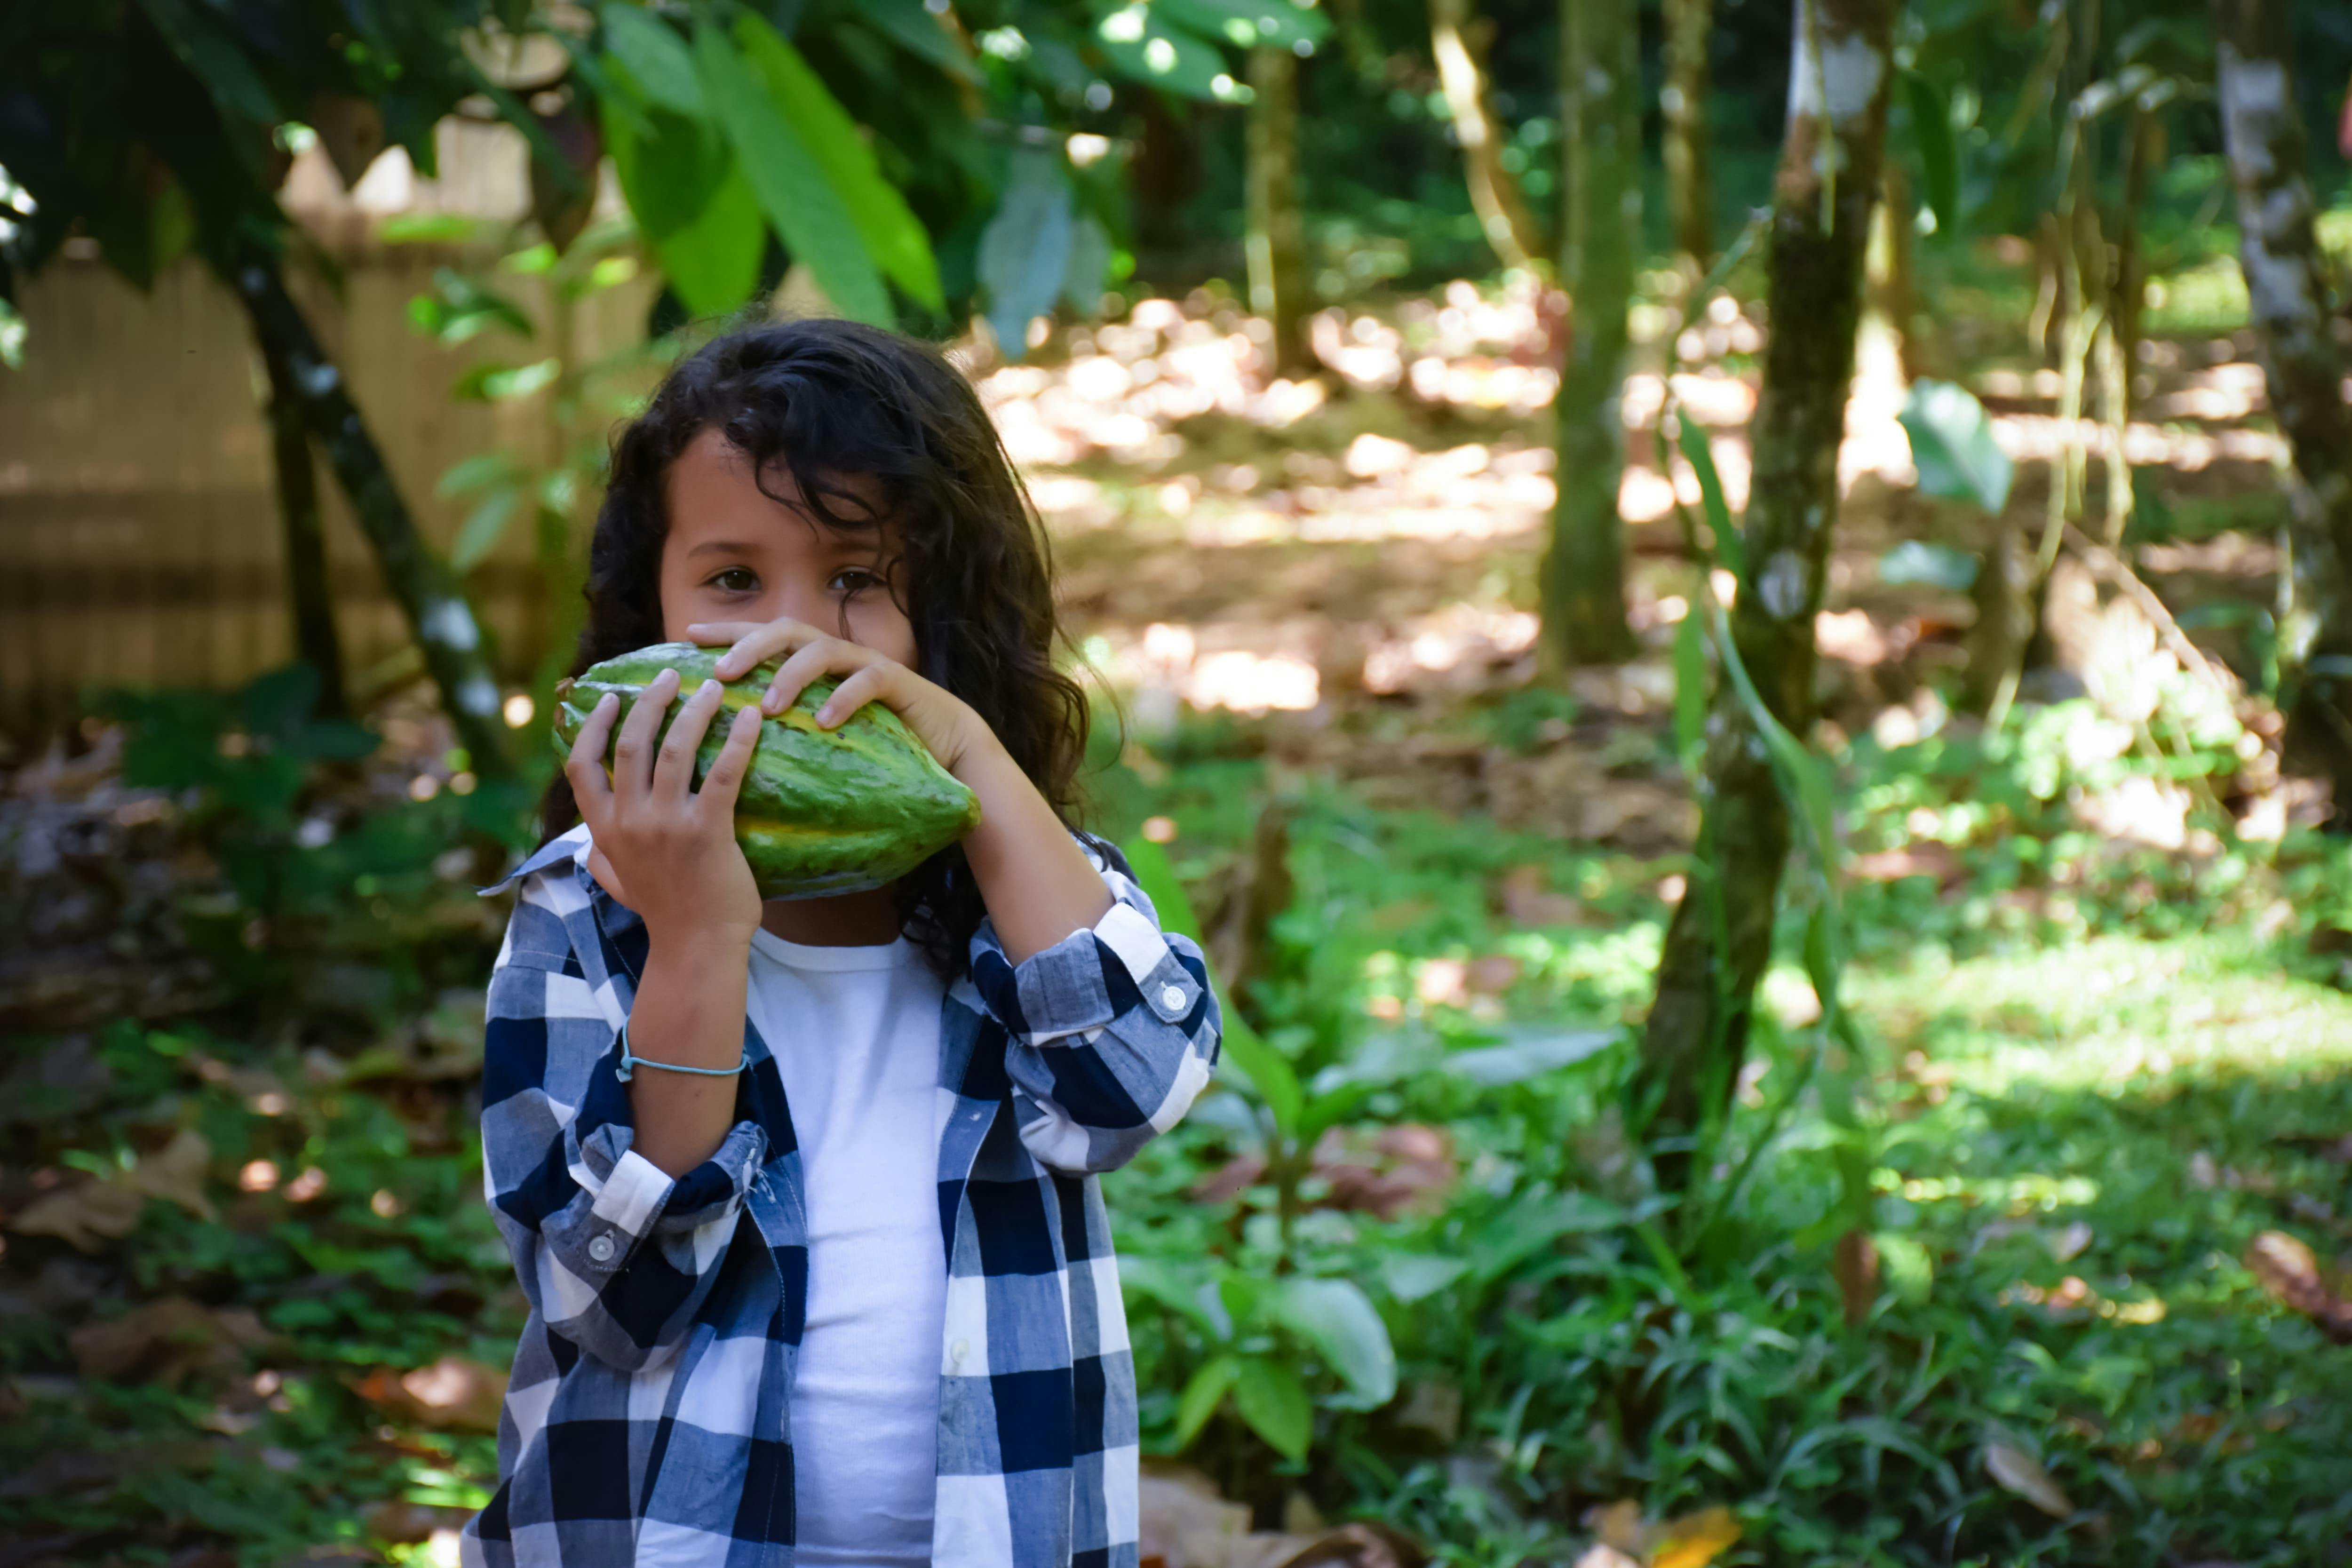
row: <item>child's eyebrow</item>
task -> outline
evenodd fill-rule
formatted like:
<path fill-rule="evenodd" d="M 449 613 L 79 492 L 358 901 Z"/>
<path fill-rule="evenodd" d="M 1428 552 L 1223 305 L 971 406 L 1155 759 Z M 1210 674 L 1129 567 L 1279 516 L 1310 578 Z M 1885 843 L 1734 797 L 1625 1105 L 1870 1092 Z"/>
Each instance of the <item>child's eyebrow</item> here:
<path fill-rule="evenodd" d="M 689 557 L 709 553 L 724 553 L 741 554 L 752 552 L 755 547 L 749 542 L 732 540 L 709 540 L 698 543 L 689 548 L 687 553 Z"/>

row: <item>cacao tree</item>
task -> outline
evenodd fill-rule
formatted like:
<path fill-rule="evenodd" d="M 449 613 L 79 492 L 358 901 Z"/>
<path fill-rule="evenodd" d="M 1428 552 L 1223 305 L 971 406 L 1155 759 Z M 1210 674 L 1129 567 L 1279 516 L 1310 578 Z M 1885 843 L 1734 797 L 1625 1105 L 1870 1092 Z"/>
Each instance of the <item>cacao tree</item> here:
<path fill-rule="evenodd" d="M 1737 564 L 1738 590 L 1728 628 L 1746 681 L 1718 680 L 1706 718 L 1697 790 L 1702 814 L 1702 851 L 1670 921 L 1642 1045 L 1643 1078 L 1655 1106 L 1653 1131 L 1666 1139 L 1690 1138 L 1726 1105 L 1746 1051 L 1758 984 L 1769 956 L 1780 887 L 1791 844 L 1791 820 L 1764 725 L 1801 741 L 1816 720 L 1814 619 L 1822 605 L 1826 561 L 1840 504 L 1837 468 L 1861 307 L 1864 254 L 1879 179 L 1893 60 L 1890 54 L 1895 0 L 1796 0 L 1791 88 L 1768 244 L 1769 336 L 1752 427 L 1753 475 L 1748 507 L 1725 559 Z M 1659 1173 L 1670 1188 L 1687 1184 L 1688 1160 L 1669 1155 Z"/>
<path fill-rule="evenodd" d="M 2352 418 L 2341 392 L 2348 364 L 2337 338 L 2327 265 L 2317 243 L 2303 123 L 2294 97 L 2284 6 L 2280 0 L 2215 0 L 2217 68 L 2223 134 L 2236 193 L 2241 260 L 2269 398 L 2293 458 L 2282 479 L 2288 504 L 2289 563 L 2279 625 L 2281 705 L 2286 716 L 2288 753 L 2333 781 L 2336 821 L 2352 818 L 2352 598 L 2347 595 L 2347 568 L 2352 562 Z"/>
<path fill-rule="evenodd" d="M 1709 53 L 1713 26 L 1713 0 L 1664 0 L 1664 82 L 1660 94 L 1666 199 L 1672 243 L 1690 278 L 1704 277 L 1714 258 L 1707 102 L 1711 81 Z"/>

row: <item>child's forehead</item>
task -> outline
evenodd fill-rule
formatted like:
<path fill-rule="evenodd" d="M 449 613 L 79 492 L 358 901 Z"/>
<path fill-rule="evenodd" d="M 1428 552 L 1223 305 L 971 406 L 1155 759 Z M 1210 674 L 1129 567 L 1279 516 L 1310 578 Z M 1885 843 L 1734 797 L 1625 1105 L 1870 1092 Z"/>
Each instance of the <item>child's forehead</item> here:
<path fill-rule="evenodd" d="M 814 472 L 805 486 L 784 453 L 766 458 L 754 478 L 752 456 L 734 445 L 715 426 L 700 432 L 673 463 L 668 484 L 669 536 L 694 545 L 723 534 L 768 542 L 866 548 L 898 532 L 885 486 L 875 476 L 837 470 Z"/>

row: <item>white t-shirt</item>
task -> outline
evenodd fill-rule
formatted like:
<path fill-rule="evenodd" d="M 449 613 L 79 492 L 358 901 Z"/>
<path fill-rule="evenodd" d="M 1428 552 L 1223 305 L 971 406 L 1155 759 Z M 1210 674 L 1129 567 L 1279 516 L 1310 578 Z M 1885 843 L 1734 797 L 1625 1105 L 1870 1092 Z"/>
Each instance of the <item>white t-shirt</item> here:
<path fill-rule="evenodd" d="M 805 1177 L 809 1247 L 807 1313 L 791 1397 L 798 1563 L 805 1568 L 898 1568 L 930 1563 L 935 1501 L 938 1402 L 946 1283 L 937 1194 L 937 1110 L 942 987 L 911 943 L 839 947 L 794 944 L 761 930 L 753 936 L 749 988 L 753 1018 L 779 1063 Z"/>

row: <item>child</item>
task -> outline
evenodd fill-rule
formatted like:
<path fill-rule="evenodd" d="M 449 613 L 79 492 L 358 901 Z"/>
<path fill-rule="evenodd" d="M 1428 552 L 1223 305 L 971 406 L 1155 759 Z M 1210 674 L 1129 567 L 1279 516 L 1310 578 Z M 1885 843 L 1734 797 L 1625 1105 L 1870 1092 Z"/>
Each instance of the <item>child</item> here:
<path fill-rule="evenodd" d="M 493 1568 L 1135 1564 L 1137 1560 L 1137 1398 L 1110 1233 L 1097 1179 L 1181 1117 L 1211 1074 L 1221 1030 L 1198 947 L 1162 931 L 1116 849 L 1066 826 L 1086 727 L 1082 692 L 1050 662 L 1055 624 L 1044 541 L 974 392 L 933 350 L 846 321 L 802 321 L 723 336 L 683 361 L 618 440 L 593 541 L 579 667 L 664 639 L 725 647 L 724 680 L 782 657 L 762 705 L 739 712 L 703 784 L 690 775 L 720 691 L 661 676 L 617 728 L 609 697 L 582 729 L 549 810 L 557 836 L 508 879 L 520 892 L 489 987 L 483 1118 L 487 1191 L 531 1305 L 500 1424 L 499 1489 L 464 1533 L 464 1562 Z M 762 904 L 732 833 L 732 805 L 760 726 L 817 677 L 844 677 L 817 718 L 835 726 L 869 700 L 892 708 L 983 807 L 968 838 L 886 891 Z M 656 745 L 660 715 L 682 694 L 668 738 Z"/>

